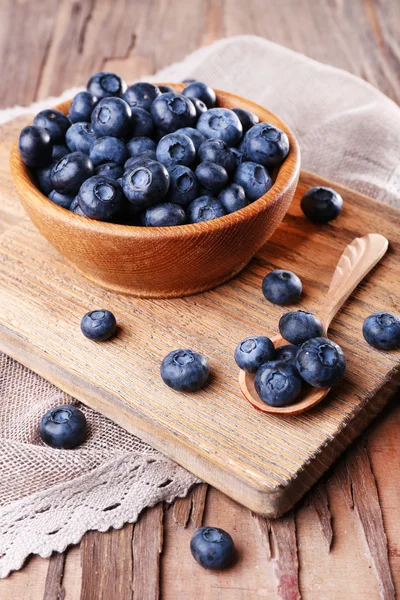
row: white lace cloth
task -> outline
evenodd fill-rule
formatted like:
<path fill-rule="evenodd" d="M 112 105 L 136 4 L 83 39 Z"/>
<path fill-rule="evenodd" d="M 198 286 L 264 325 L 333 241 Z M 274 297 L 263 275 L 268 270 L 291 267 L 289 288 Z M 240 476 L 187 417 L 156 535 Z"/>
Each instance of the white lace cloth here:
<path fill-rule="evenodd" d="M 70 544 L 76 544 L 88 529 L 104 531 L 111 527 L 119 528 L 126 522 L 134 522 L 142 509 L 163 500 L 170 502 L 177 496 L 184 496 L 197 479 L 161 454 L 89 408 L 83 407 L 89 424 L 89 439 L 80 447 L 71 451 L 55 450 L 43 445 L 38 435 L 39 418 L 51 407 L 63 403 L 79 403 L 8 357 L 0 355 L 0 578 L 21 566 L 31 552 L 48 557 L 53 550 L 62 551 Z M 393 205 L 397 204 L 400 193 L 400 110 L 393 102 L 365 82 L 345 72 L 323 65 L 287 49 L 253 36 L 242 36 L 219 41 L 188 56 L 182 63 L 168 67 L 151 79 L 162 81 L 178 81 L 189 76 L 201 79 L 213 86 L 246 96 L 276 112 L 292 127 L 300 142 L 304 168 L 354 188 Z M 0 123 L 22 114 L 31 114 L 71 96 L 77 90 L 69 90 L 59 98 L 52 98 L 25 108 L 18 107 L 0 112 Z"/>

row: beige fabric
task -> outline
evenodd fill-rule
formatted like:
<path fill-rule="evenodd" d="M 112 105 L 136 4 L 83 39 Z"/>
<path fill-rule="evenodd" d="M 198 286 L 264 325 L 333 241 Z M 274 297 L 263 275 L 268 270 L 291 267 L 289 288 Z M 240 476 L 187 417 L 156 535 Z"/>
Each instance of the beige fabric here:
<path fill-rule="evenodd" d="M 38 435 L 38 427 L 42 414 L 51 407 L 66 402 L 78 403 L 39 377 L 4 355 L 0 355 L 0 577 L 5 577 L 11 570 L 20 568 L 26 556 L 33 552 L 47 557 L 54 550 L 63 551 L 68 544 L 77 543 L 88 529 L 104 530 L 135 521 L 143 508 L 162 500 L 171 501 L 177 496 L 183 496 L 197 479 L 150 447 L 92 410 L 82 407 L 88 419 L 90 434 L 84 445 L 72 451 L 54 450 L 42 444 Z M 303 160 L 303 167 L 395 205 L 400 194 L 400 110 L 391 101 L 366 83 L 346 73 L 315 62 L 301 55 L 256 37 L 242 36 L 218 42 L 191 55 L 181 63 L 167 68 L 152 79 L 166 81 L 177 81 L 190 76 L 206 81 L 211 85 L 249 97 L 279 114 L 292 127 L 300 142 Z M 50 99 L 33 107 L 0 112 L 0 123 L 21 113 L 31 113 L 56 103 L 58 99 Z"/>

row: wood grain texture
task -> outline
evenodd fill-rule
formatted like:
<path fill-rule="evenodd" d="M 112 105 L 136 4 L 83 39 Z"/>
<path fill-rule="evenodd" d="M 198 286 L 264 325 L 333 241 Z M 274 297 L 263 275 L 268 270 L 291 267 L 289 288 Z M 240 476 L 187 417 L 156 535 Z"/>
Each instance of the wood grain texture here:
<path fill-rule="evenodd" d="M 65 589 L 62 584 L 64 574 L 65 562 L 67 554 L 66 552 L 62 553 L 54 553 L 49 560 L 48 568 L 45 585 L 43 600 L 64 600 L 65 596 Z"/>
<path fill-rule="evenodd" d="M 134 600 L 158 600 L 160 596 L 160 557 L 163 547 L 163 505 L 159 504 L 156 506 L 145 510 L 140 520 L 135 527 L 133 539 L 133 586 L 134 592 L 133 596 Z"/>
<path fill-rule="evenodd" d="M 266 194 L 243 209 L 214 220 L 176 227 L 136 227 L 98 221 L 79 216 L 52 203 L 36 188 L 29 170 L 24 164 L 19 154 L 17 142 L 13 146 L 10 158 L 10 166 L 17 193 L 25 209 L 40 232 L 72 265 L 96 284 L 108 290 L 146 298 L 178 297 L 208 290 L 230 279 L 247 265 L 250 260 L 272 235 L 282 220 L 292 199 L 300 171 L 300 151 L 296 140 L 288 127 L 275 115 L 262 107 L 239 96 L 216 90 L 218 106 L 231 108 L 238 106 L 256 113 L 261 121 L 270 122 L 284 130 L 289 138 L 290 148 L 288 155 L 276 174 L 273 186 Z M 66 114 L 71 102 L 65 102 L 56 107 Z M 174 89 L 183 89 L 183 84 L 176 84 Z"/>

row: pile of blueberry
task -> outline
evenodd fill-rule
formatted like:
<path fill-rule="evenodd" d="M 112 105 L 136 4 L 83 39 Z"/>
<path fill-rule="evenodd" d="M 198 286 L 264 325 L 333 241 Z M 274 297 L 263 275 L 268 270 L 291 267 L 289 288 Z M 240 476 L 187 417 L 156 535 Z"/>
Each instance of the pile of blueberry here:
<path fill-rule="evenodd" d="M 181 94 L 169 87 L 140 82 L 127 87 L 123 79 L 114 73 L 99 72 L 89 80 L 86 91 L 80 92 L 73 98 L 68 117 L 57 110 L 44 110 L 37 114 L 32 125 L 22 129 L 19 140 L 19 149 L 23 162 L 31 169 L 38 187 L 52 202 L 79 215 L 102 221 L 150 227 L 180 225 L 214 219 L 241 209 L 262 196 L 271 188 L 274 171 L 285 159 L 290 149 L 287 134 L 269 123 L 261 123 L 255 114 L 239 108 L 229 109 L 217 107 L 216 94 L 210 86 L 198 81 L 188 83 Z"/>

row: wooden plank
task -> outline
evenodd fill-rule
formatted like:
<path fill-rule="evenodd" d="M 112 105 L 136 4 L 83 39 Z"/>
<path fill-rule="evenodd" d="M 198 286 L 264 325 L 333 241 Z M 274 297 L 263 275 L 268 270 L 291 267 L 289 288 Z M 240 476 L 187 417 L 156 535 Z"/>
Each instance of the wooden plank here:
<path fill-rule="evenodd" d="M 207 484 L 199 484 L 194 487 L 185 498 L 178 498 L 175 502 L 173 508 L 173 515 L 174 521 L 183 527 L 186 527 L 190 517 L 196 528 L 200 527 L 202 522 L 207 492 Z"/>
<path fill-rule="evenodd" d="M 48 568 L 45 585 L 43 600 L 64 600 L 65 596 L 65 589 L 63 585 L 63 579 L 66 557 L 66 553 L 54 553 L 49 560 Z"/>
<path fill-rule="evenodd" d="M 133 539 L 133 596 L 134 600 L 158 600 L 160 596 L 160 557 L 163 547 L 163 507 L 161 503 L 153 507 L 145 510 L 135 527 Z"/>

